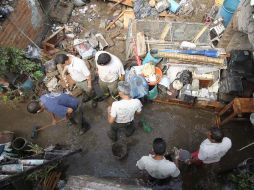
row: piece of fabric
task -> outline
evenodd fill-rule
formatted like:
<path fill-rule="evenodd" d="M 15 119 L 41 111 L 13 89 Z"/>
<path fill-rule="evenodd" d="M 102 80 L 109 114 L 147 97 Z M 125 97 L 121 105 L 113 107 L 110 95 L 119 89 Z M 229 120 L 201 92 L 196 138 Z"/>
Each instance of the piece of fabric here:
<path fill-rule="evenodd" d="M 192 164 L 198 165 L 196 166 L 200 166 L 204 163 L 198 158 L 199 150 L 198 150 L 192 153 L 191 154 L 191 158 L 195 160 L 196 161 Z"/>
<path fill-rule="evenodd" d="M 123 65 L 120 59 L 114 55 L 109 53 L 105 51 L 98 51 L 95 55 L 95 60 L 98 71 L 99 78 L 104 82 L 110 83 L 115 81 L 120 78 L 122 74 L 123 76 L 125 73 Z M 106 65 L 102 66 L 97 64 L 97 61 L 100 54 L 103 54 L 101 53 L 106 53 L 110 55 L 111 57 L 111 62 Z"/>
<path fill-rule="evenodd" d="M 180 170 L 176 167 L 175 163 L 172 162 L 164 158 L 161 160 L 157 160 L 153 159 L 153 155 L 149 154 L 151 155 L 145 156 L 144 156 L 139 160 L 137 162 L 136 166 L 141 170 L 146 170 L 150 176 L 151 176 L 157 179 L 164 179 L 170 177 L 175 177 L 179 176 L 180 172 Z"/>
<path fill-rule="evenodd" d="M 117 88 L 119 79 L 118 81 L 118 79 L 115 81 L 108 83 L 110 82 L 105 82 L 99 79 L 99 85 L 102 90 L 104 94 L 108 93 L 108 91 L 109 91 L 111 95 L 116 96 L 118 93 Z"/>
<path fill-rule="evenodd" d="M 76 86 L 85 92 L 86 92 L 87 95 L 90 96 L 92 95 L 92 88 L 88 88 L 88 81 L 86 80 L 87 81 L 76 82 Z"/>
<path fill-rule="evenodd" d="M 117 118 L 115 120 L 116 123 L 126 123 L 130 122 L 134 120 L 134 116 L 136 112 L 141 112 L 142 108 L 142 103 L 137 99 L 130 99 L 128 100 L 124 100 L 116 101 L 112 103 L 111 112 L 111 117 Z"/>
<path fill-rule="evenodd" d="M 86 80 L 87 80 L 90 74 L 90 72 L 87 67 L 84 61 L 74 56 L 70 55 L 67 56 L 71 57 L 71 65 L 70 63 L 67 67 L 68 71 L 69 72 L 71 77 L 74 81 L 79 82 Z"/>
<path fill-rule="evenodd" d="M 226 137 L 224 137 L 221 143 L 213 143 L 208 139 L 205 140 L 201 143 L 199 151 L 198 158 L 203 161 L 203 163 L 209 164 L 212 163 L 219 162 L 222 157 L 226 154 L 231 147 L 232 145 L 232 143 L 230 139 Z"/>
<path fill-rule="evenodd" d="M 78 107 L 79 102 L 76 98 L 66 94 L 62 93 L 49 93 L 51 94 L 46 94 L 41 96 L 40 99 L 41 102 L 47 111 L 52 113 L 57 116 L 57 117 L 62 118 L 66 117 L 67 111 L 68 108 L 72 108 L 75 111 Z"/>

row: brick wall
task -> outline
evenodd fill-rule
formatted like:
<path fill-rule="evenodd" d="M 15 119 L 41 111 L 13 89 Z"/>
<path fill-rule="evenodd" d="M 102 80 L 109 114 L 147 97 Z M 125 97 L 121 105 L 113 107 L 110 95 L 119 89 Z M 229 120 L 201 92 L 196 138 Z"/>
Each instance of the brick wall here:
<path fill-rule="evenodd" d="M 0 46 L 3 47 L 13 47 L 23 48 L 27 47 L 28 44 L 31 44 L 29 40 L 25 37 L 21 33 L 17 28 L 18 26 L 31 40 L 36 41 L 41 36 L 43 29 L 43 23 L 45 22 L 45 18 L 44 14 L 41 9 L 37 0 L 17 0 L 15 7 L 14 5 L 14 10 L 8 18 L 2 24 L 2 28 L 0 31 Z M 15 23 L 17 27 L 14 26 Z"/>

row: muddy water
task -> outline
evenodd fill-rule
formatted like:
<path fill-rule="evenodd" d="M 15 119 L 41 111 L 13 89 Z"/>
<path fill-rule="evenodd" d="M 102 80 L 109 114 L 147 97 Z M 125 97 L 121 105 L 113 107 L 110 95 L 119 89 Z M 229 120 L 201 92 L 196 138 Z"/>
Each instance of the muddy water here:
<path fill-rule="evenodd" d="M 110 100 L 99 103 L 97 110 L 93 109 L 89 102 L 86 106 L 85 110 L 87 119 L 90 123 L 92 127 L 87 133 L 81 136 L 77 135 L 77 130 L 73 128 L 68 128 L 63 124 L 59 126 L 49 128 L 39 133 L 38 138 L 34 141 L 45 147 L 45 146 L 58 143 L 68 145 L 73 148 L 82 148 L 83 152 L 68 159 L 69 168 L 67 172 L 70 175 L 82 175 L 87 174 L 102 177 L 129 179 L 138 178 L 140 174 L 136 167 L 136 162 L 141 156 L 146 155 L 151 151 L 152 140 L 157 137 L 163 137 L 167 142 L 169 150 L 175 146 L 180 147 L 192 151 L 196 150 L 201 142 L 206 138 L 204 134 L 208 128 L 214 124 L 214 114 L 210 112 L 183 108 L 175 106 L 171 106 L 158 104 L 150 104 L 145 106 L 143 112 L 143 116 L 153 129 L 152 133 L 147 133 L 141 128 L 137 128 L 134 134 L 129 140 L 129 150 L 128 157 L 121 161 L 115 159 L 111 152 L 111 142 L 105 133 L 110 129 L 106 119 L 106 107 L 110 104 Z M 214 172 L 221 172 L 230 169 L 248 157 L 254 156 L 254 146 L 240 152 L 236 150 L 252 142 L 254 138 L 254 129 L 250 127 L 250 122 L 238 122 L 230 123 L 223 128 L 226 135 L 232 139 L 233 143 L 233 147 L 229 152 L 216 167 L 204 167 L 200 168 L 181 166 L 184 189 L 189 189 L 188 187 L 194 187 L 190 189 L 209 189 L 218 186 Z M 0 125 L 1 130 L 10 130 L 15 132 L 16 136 L 21 136 L 30 139 L 31 131 L 33 125 L 44 125 L 50 123 L 50 117 L 45 113 L 34 115 L 26 113 L 26 104 L 20 104 L 14 107 L 9 106 L 4 104 L 0 104 Z"/>

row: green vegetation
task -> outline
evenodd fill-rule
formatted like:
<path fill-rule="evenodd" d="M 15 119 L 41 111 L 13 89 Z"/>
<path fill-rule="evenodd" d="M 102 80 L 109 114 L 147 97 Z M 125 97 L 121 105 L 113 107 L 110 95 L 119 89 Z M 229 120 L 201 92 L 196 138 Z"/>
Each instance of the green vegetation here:
<path fill-rule="evenodd" d="M 254 189 L 254 173 L 248 172 L 241 172 L 237 174 L 233 174 L 229 175 L 228 180 L 233 183 L 236 188 L 236 189 L 243 190 L 249 190 Z"/>
<path fill-rule="evenodd" d="M 23 50 L 15 48 L 0 48 L 0 76 L 9 72 L 15 73 L 18 74 L 26 74 L 32 76 L 37 72 L 41 72 L 41 74 L 43 74 L 40 70 L 41 67 L 39 63 L 34 62 L 29 59 L 28 60 L 25 56 L 25 52 Z M 38 74 L 39 73 L 35 74 L 38 75 Z"/>

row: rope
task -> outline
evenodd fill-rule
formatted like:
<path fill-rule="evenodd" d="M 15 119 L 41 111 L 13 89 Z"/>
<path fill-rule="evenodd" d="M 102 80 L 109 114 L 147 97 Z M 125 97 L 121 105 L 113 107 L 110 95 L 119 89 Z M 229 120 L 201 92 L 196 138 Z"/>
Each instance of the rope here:
<path fill-rule="evenodd" d="M 38 45 L 30 38 L 25 34 L 25 32 L 20 29 L 9 17 L 6 18 L 17 28 L 19 32 L 33 44 L 36 48 L 40 49 Z"/>

